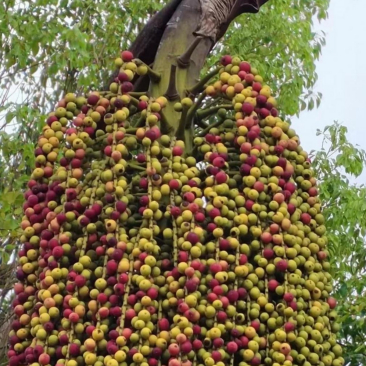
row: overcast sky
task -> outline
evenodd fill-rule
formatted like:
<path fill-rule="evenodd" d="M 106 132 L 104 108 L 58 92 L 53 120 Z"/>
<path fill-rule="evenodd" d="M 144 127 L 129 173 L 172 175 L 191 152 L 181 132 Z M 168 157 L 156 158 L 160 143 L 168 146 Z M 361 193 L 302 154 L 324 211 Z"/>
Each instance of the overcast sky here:
<path fill-rule="evenodd" d="M 323 93 L 323 98 L 320 107 L 309 112 L 305 111 L 301 113 L 299 118 L 292 118 L 294 128 L 300 136 L 302 145 L 307 152 L 313 149 L 319 150 L 321 146 L 321 138 L 316 136 L 316 129 L 322 129 L 336 120 L 348 127 L 348 138 L 354 144 L 358 144 L 366 151 L 366 120 L 364 112 L 366 108 L 366 18 L 366 0 L 330 0 L 329 19 L 320 24 L 319 28 L 325 31 L 327 43 L 317 64 L 317 71 L 319 78 L 314 91 Z M 366 173 L 356 181 L 366 184 Z"/>

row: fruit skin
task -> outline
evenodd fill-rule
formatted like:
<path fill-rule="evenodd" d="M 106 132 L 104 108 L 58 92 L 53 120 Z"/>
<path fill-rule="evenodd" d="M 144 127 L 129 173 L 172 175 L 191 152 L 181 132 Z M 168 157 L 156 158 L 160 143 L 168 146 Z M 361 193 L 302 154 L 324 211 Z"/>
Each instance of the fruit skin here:
<path fill-rule="evenodd" d="M 36 165 L 26 191 L 17 276 L 20 283 L 15 285 L 14 311 L 16 315 L 10 335 L 9 364 L 61 365 L 66 356 L 68 366 L 79 364 L 117 366 L 126 362 L 155 366 L 160 358 L 168 366 L 190 366 L 194 363 L 225 366 L 235 355 L 243 365 L 317 363 L 343 365 L 342 350 L 334 341 L 338 328 L 335 298 L 329 297 L 332 290 L 324 222 L 316 184 L 308 157 L 299 144 L 299 138 L 286 121 L 279 119 L 275 99 L 255 68 L 238 58 L 227 55 L 221 59 L 222 68 L 213 82 L 204 89 L 209 97 L 223 96 L 232 100 L 234 113 L 220 108 L 217 114 L 220 123 L 200 132 L 194 140 L 196 148 L 194 156 L 187 155 L 186 142 L 160 130 L 164 110 L 170 103 L 166 97 L 150 98 L 145 95 L 134 101 L 129 94 L 135 75 L 149 72 L 147 66 L 136 64 L 131 52 L 123 51 L 115 63 L 120 71 L 108 94 L 93 92 L 82 98 L 68 93 L 49 116 L 35 151 Z M 190 96 L 174 102 L 173 109 L 178 113 L 189 113 L 197 101 Z M 130 129 L 134 113 L 139 113 L 139 127 Z"/>

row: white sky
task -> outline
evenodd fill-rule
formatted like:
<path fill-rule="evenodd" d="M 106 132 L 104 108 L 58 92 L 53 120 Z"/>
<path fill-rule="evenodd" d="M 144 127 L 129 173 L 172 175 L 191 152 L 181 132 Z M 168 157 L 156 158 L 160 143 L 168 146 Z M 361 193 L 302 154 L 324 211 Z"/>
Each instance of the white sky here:
<path fill-rule="evenodd" d="M 325 31 L 327 43 L 317 64 L 318 81 L 314 89 L 323 93 L 323 98 L 320 107 L 311 111 L 303 111 L 298 119 L 292 118 L 293 127 L 299 135 L 303 146 L 306 151 L 321 149 L 321 136 L 316 137 L 316 130 L 332 124 L 335 120 L 348 127 L 348 138 L 351 143 L 360 145 L 366 151 L 366 120 L 363 113 L 366 108 L 366 9 L 366 0 L 331 0 L 328 19 L 320 24 L 319 28 Z M 356 182 L 366 185 L 366 174 L 363 174 Z"/>

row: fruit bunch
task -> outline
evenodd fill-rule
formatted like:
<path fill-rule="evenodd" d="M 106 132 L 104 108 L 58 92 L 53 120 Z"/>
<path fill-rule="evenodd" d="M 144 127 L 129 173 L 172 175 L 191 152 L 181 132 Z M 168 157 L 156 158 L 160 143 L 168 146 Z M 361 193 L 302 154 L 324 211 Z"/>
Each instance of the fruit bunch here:
<path fill-rule="evenodd" d="M 25 196 L 19 264 L 13 305 L 15 315 L 9 340 L 9 365 L 55 366 L 193 366 L 261 365 L 272 366 L 340 366 L 345 363 L 335 337 L 339 327 L 329 268 L 326 231 L 313 170 L 307 153 L 301 148 L 299 138 L 288 122 L 280 118 L 275 98 L 256 70 L 240 59 L 224 56 L 217 71 L 180 100 L 134 92 L 132 83 L 138 75 L 150 74 L 155 83 L 159 82 L 151 69 L 125 50 L 116 61 L 120 73 L 107 92 L 92 92 L 84 98 L 68 93 L 49 115 L 35 150 L 36 162 Z M 185 141 L 184 136 L 167 128 L 171 115 L 180 117 L 180 125 L 195 120 L 194 141 Z M 165 113 L 171 107 L 175 114 Z"/>

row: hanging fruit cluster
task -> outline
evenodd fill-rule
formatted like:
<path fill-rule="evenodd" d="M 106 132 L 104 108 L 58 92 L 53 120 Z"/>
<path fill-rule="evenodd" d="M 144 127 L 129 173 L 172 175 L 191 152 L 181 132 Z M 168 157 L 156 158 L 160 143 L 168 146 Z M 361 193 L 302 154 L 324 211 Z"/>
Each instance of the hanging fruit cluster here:
<path fill-rule="evenodd" d="M 196 97 L 191 94 L 174 104 L 175 111 L 181 115 L 181 124 L 194 119 L 196 128 L 192 151 L 187 151 L 184 138 L 168 131 L 164 110 L 171 102 L 164 95 L 154 99 L 146 93 L 132 92 L 135 75 L 149 74 L 158 79 L 151 69 L 126 50 L 116 62 L 121 71 L 108 92 L 92 92 L 85 98 L 67 94 L 49 116 L 35 151 L 36 165 L 26 191 L 19 261 L 13 306 L 16 317 L 10 334 L 9 365 L 55 366 L 193 366 L 261 365 L 274 366 L 340 366 L 344 364 L 341 347 L 336 342 L 337 324 L 336 300 L 330 296 L 332 290 L 324 222 L 315 179 L 308 155 L 300 146 L 298 137 L 289 124 L 280 118 L 270 89 L 249 63 L 228 56 L 224 56 L 211 84 L 198 84 Z"/>

